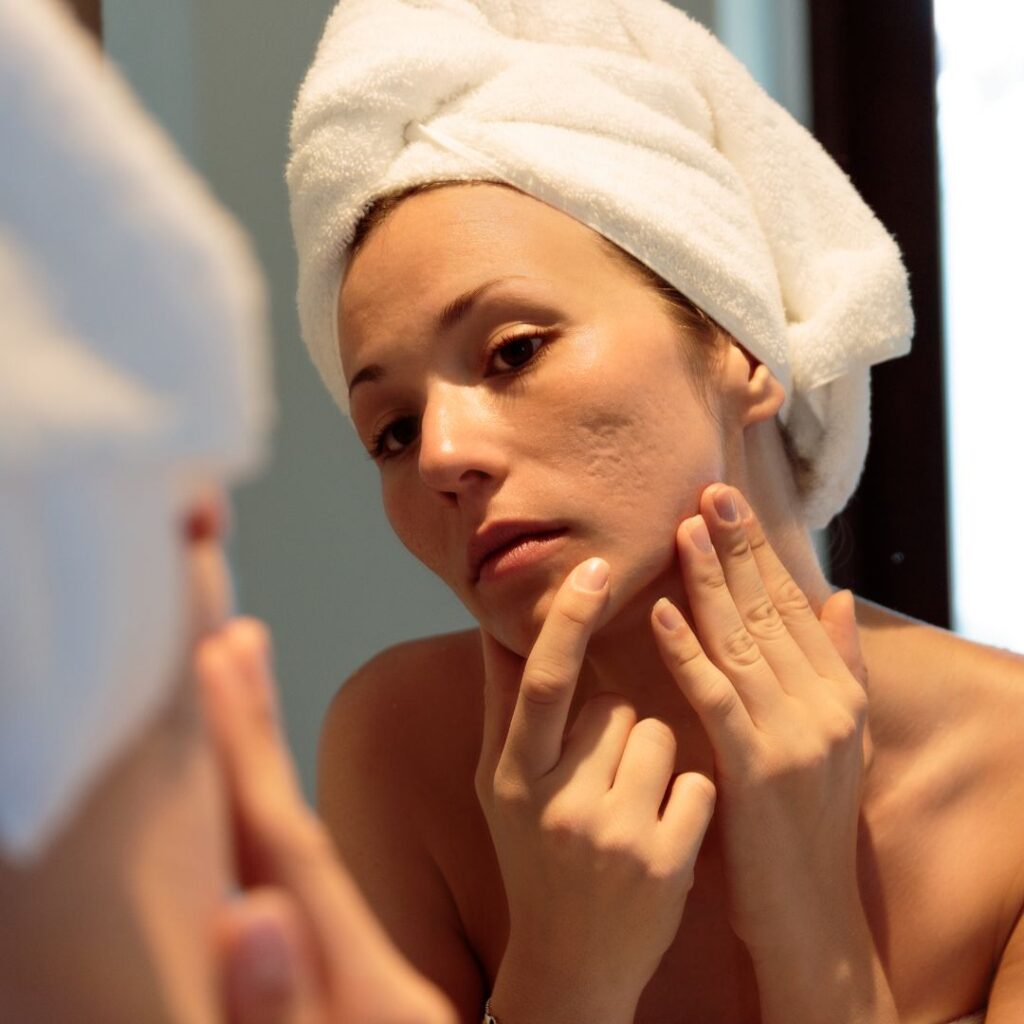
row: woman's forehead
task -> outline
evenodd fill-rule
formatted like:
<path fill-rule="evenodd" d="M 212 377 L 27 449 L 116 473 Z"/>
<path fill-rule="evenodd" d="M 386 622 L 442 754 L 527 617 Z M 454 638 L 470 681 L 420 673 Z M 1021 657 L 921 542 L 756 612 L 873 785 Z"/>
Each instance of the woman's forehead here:
<path fill-rule="evenodd" d="M 493 185 L 451 186 L 407 197 L 371 231 L 350 264 L 339 293 L 338 314 L 343 358 L 369 334 L 402 329 L 406 320 L 420 320 L 426 314 L 437 311 L 467 291 L 495 278 L 522 277 L 570 288 L 593 282 L 595 275 L 613 268 L 595 233 L 566 214 L 515 190 Z"/>

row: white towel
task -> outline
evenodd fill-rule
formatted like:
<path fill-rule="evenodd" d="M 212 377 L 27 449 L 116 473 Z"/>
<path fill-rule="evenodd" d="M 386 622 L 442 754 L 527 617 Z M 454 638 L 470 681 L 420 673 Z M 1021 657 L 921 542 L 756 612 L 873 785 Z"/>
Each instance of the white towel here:
<path fill-rule="evenodd" d="M 912 324 L 906 278 L 897 247 L 841 172 L 813 138 L 767 95 L 705 28 L 659 0 L 342 0 L 331 15 L 294 110 L 288 180 L 299 261 L 298 303 L 303 335 L 325 384 L 343 410 L 347 402 L 336 331 L 335 302 L 351 234 L 364 208 L 382 193 L 431 180 L 468 178 L 505 181 L 577 218 L 637 257 L 710 314 L 780 378 L 788 393 L 783 415 L 799 451 L 812 461 L 818 477 L 803 506 L 809 525 L 822 526 L 846 503 L 859 478 L 868 445 L 869 366 L 908 351 Z"/>
<path fill-rule="evenodd" d="M 254 468 L 262 458 L 272 415 L 263 287 L 249 248 L 236 226 L 182 162 L 68 13 L 50 0 L 0 0 L 0 445 L 0 846 L 10 858 L 39 855 L 104 770 L 160 708 L 185 664 L 182 513 L 197 484 L 227 480 Z"/>

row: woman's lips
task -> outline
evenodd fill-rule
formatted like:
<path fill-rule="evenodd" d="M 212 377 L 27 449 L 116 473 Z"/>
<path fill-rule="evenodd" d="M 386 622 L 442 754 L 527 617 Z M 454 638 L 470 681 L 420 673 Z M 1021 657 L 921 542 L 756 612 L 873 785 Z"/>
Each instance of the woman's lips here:
<path fill-rule="evenodd" d="M 482 583 L 502 579 L 543 559 L 558 547 L 567 532 L 566 528 L 553 529 L 521 533 L 488 554 L 480 564 L 477 576 L 478 581 Z"/>

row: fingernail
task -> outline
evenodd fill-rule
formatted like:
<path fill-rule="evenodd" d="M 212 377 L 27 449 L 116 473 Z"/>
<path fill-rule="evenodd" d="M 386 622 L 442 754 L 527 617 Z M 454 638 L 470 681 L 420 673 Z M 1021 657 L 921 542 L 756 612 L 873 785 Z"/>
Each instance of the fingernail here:
<path fill-rule="evenodd" d="M 713 500 L 716 511 L 723 521 L 733 523 L 738 520 L 738 515 L 737 508 L 730 489 L 725 486 L 714 491 Z"/>
<path fill-rule="evenodd" d="M 586 592 L 600 592 L 606 585 L 609 575 L 609 567 L 607 562 L 600 558 L 592 558 L 577 568 L 574 574 L 573 581 L 577 589 Z"/>
<path fill-rule="evenodd" d="M 276 923 L 268 921 L 256 921 L 242 939 L 242 957 L 255 987 L 265 996 L 277 994 L 289 990 L 292 971 L 290 952 L 287 941 Z"/>
<path fill-rule="evenodd" d="M 654 613 L 657 620 L 664 629 L 671 632 L 674 631 L 682 625 L 684 620 L 678 609 L 666 598 L 660 598 L 654 607 Z"/>
<path fill-rule="evenodd" d="M 711 540 L 705 523 L 702 516 L 698 515 L 686 520 L 684 525 L 691 539 L 698 549 L 706 553 L 712 552 L 713 548 Z"/>
<path fill-rule="evenodd" d="M 739 491 L 735 491 L 735 500 L 738 507 L 740 519 L 744 521 L 749 518 L 752 514 L 751 508 L 743 496 Z"/>

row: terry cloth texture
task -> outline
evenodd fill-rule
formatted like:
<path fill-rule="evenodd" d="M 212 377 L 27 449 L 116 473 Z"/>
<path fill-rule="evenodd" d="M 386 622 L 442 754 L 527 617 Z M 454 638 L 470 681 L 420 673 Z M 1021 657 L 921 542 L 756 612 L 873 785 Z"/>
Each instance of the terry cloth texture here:
<path fill-rule="evenodd" d="M 787 391 L 781 418 L 816 474 L 802 511 L 811 527 L 822 527 L 844 506 L 860 477 L 869 438 L 869 366 L 908 352 L 912 326 L 907 280 L 897 246 L 825 151 L 702 26 L 661 0 L 342 0 L 332 12 L 295 105 L 287 176 L 299 263 L 298 303 L 303 336 L 324 382 L 342 410 L 347 404 L 334 307 L 353 230 L 369 203 L 383 194 L 429 181 L 474 179 L 506 182 L 570 215 L 630 252 L 703 309 L 776 374 Z"/>

